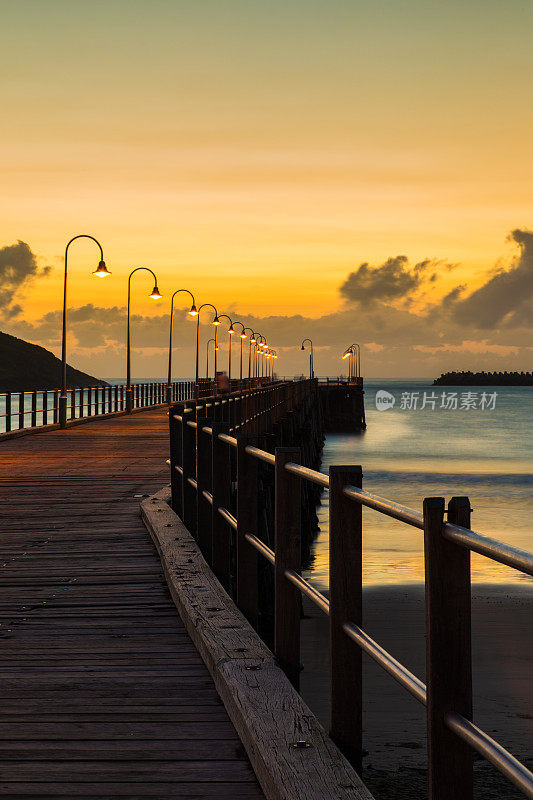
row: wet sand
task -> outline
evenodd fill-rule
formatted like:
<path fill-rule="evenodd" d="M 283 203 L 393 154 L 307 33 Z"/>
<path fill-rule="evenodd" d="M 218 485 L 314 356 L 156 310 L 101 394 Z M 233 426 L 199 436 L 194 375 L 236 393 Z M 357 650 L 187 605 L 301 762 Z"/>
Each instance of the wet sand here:
<path fill-rule="evenodd" d="M 472 606 L 474 711 L 474 721 L 531 769 L 533 765 L 533 640 L 533 582 L 528 580 L 524 585 L 474 585 Z M 364 777 L 377 800 L 404 800 L 415 797 L 420 800 L 426 797 L 425 709 L 374 662 L 364 654 L 364 748 L 370 752 L 364 759 Z M 364 592 L 364 629 L 394 656 L 420 678 L 425 681 L 424 587 L 412 586 L 366 588 Z M 306 600 L 305 618 L 302 622 L 302 662 L 301 691 L 306 701 L 327 728 L 328 721 L 328 620 Z M 524 796 L 512 787 L 486 761 L 475 758 L 476 800 L 518 800 Z"/>

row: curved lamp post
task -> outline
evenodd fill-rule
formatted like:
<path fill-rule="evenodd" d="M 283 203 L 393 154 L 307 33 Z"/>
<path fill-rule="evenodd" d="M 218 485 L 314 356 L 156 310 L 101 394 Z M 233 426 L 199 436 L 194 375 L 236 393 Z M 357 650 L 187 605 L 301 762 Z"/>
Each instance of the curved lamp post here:
<path fill-rule="evenodd" d="M 171 299 L 169 333 L 169 343 L 168 366 L 167 393 L 167 403 L 171 405 L 172 385 L 172 360 L 173 338 L 173 323 L 174 303 L 174 299 L 176 295 L 182 292 L 189 294 L 192 300 L 192 304 L 188 314 L 195 317 L 198 313 L 196 308 L 194 295 L 187 289 L 179 289 L 173 293 Z"/>
<path fill-rule="evenodd" d="M 269 349 L 270 367 L 270 378 L 271 382 L 273 382 L 274 370 L 274 360 L 278 358 L 277 353 L 275 350 Z"/>
<path fill-rule="evenodd" d="M 313 345 L 312 341 L 308 337 L 302 341 L 301 348 L 303 352 L 305 349 L 305 343 L 309 341 L 310 347 L 310 378 L 314 378 L 314 360 Z"/>
<path fill-rule="evenodd" d="M 345 353 L 351 351 L 353 356 L 354 362 L 351 376 L 356 378 L 360 377 L 361 355 L 360 349 L 360 345 L 356 343 L 352 343 Z"/>
<path fill-rule="evenodd" d="M 218 346 L 216 342 L 215 338 L 211 338 L 207 341 L 206 352 L 206 379 L 209 379 L 209 347 L 212 341 L 214 345 L 214 347 L 215 359 L 216 357 L 216 351 L 218 351 Z"/>
<path fill-rule="evenodd" d="M 234 325 L 240 325 L 242 329 L 240 336 L 240 381 L 242 385 L 243 357 L 243 340 L 247 338 L 245 331 L 247 330 L 244 325 L 244 324 L 239 321 L 235 321 Z"/>
<path fill-rule="evenodd" d="M 97 268 L 92 274 L 98 277 L 106 277 L 111 274 L 107 269 L 103 256 L 103 249 L 97 239 L 90 235 L 82 234 L 74 237 L 68 242 L 65 249 L 64 264 L 64 286 L 63 309 L 62 336 L 62 374 L 61 393 L 59 399 L 58 410 L 60 427 L 65 429 L 67 421 L 67 339 L 66 335 L 67 329 L 67 270 L 68 250 L 71 244 L 76 240 L 82 238 L 86 238 L 91 240 L 96 243 L 100 251 L 100 260 Z"/>
<path fill-rule="evenodd" d="M 249 330 L 251 335 L 250 336 L 249 346 L 248 367 L 248 379 L 252 378 L 251 377 L 251 356 L 252 344 L 256 344 L 256 335 L 254 331 L 250 328 L 246 327 L 243 331 Z"/>
<path fill-rule="evenodd" d="M 259 372 L 260 372 L 259 365 L 259 356 L 262 355 L 262 350 L 266 341 L 265 337 L 261 333 L 256 333 L 255 336 L 256 339 L 254 359 L 254 367 L 255 365 L 254 373 L 255 373 L 254 377 L 258 378 L 260 377 Z"/>
<path fill-rule="evenodd" d="M 216 326 L 220 324 L 216 307 L 210 303 L 203 303 L 197 310 L 197 320 L 196 343 L 196 359 L 195 382 L 195 392 L 196 398 L 198 398 L 199 392 L 199 386 L 198 382 L 199 378 L 199 339 L 200 317 L 200 311 L 205 307 L 210 307 L 214 310 L 215 314 L 212 324 Z M 215 351 L 215 378 L 216 376 L 216 349 Z M 215 341 L 217 340 L 216 331 L 215 332 Z"/>
<path fill-rule="evenodd" d="M 353 377 L 360 377 L 361 373 L 361 356 L 360 345 L 356 343 L 351 346 L 357 349 L 356 356 L 356 365 L 355 376 Z"/>
<path fill-rule="evenodd" d="M 127 374 L 126 397 L 126 413 L 131 415 L 133 408 L 133 399 L 131 383 L 131 316 L 130 312 L 131 308 L 131 279 L 134 274 L 139 271 L 148 271 L 154 277 L 154 286 L 150 295 L 150 299 L 159 299 L 163 296 L 159 293 L 157 278 L 153 270 L 147 267 L 138 267 L 131 272 L 128 278 L 127 320 Z"/>
<path fill-rule="evenodd" d="M 353 346 L 350 346 L 344 353 L 342 357 L 343 361 L 344 360 L 349 357 L 349 375 L 348 377 L 349 381 L 352 377 L 352 373 L 353 369 L 352 363 L 354 354 L 354 350 Z"/>
<path fill-rule="evenodd" d="M 265 377 L 267 371 L 266 366 L 267 368 L 267 363 L 268 343 L 266 337 L 261 336 L 262 340 L 260 349 L 261 365 L 261 378 Z"/>
<path fill-rule="evenodd" d="M 232 319 L 226 314 L 221 314 L 219 319 L 225 318 L 229 320 L 230 324 L 228 331 L 229 337 L 229 345 L 228 368 L 228 379 L 230 382 L 230 392 L 231 390 L 231 371 L 232 349 L 232 337 L 235 332 Z"/>

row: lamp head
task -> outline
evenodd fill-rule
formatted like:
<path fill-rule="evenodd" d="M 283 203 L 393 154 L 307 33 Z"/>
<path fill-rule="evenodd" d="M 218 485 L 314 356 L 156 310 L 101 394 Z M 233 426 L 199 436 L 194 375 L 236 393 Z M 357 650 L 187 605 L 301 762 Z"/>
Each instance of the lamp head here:
<path fill-rule="evenodd" d="M 255 337 L 256 336 L 252 336 L 250 340 L 251 343 L 256 343 L 257 341 Z"/>
<path fill-rule="evenodd" d="M 194 303 L 193 303 L 188 313 L 192 316 L 197 316 L 199 312 L 198 312 L 196 307 Z"/>
<path fill-rule="evenodd" d="M 302 344 L 301 346 L 301 350 L 304 351 L 305 349 L 304 345 Z"/>
<path fill-rule="evenodd" d="M 233 324 L 231 324 L 229 329 L 228 331 L 230 335 L 233 335 L 235 331 L 234 332 Z"/>
<path fill-rule="evenodd" d="M 212 324 L 216 326 L 220 325 L 220 321 L 217 314 L 214 318 Z"/>
<path fill-rule="evenodd" d="M 162 296 L 159 291 L 157 284 L 155 284 L 151 294 L 150 293 L 150 298 L 153 299 L 161 299 Z"/>
<path fill-rule="evenodd" d="M 101 260 L 99 263 L 97 268 L 92 274 L 99 277 L 106 277 L 111 274 L 108 270 L 106 266 L 105 261 Z"/>
<path fill-rule="evenodd" d="M 247 337 L 245 333 L 243 332 L 245 331 L 243 331 L 240 336 L 241 339 L 246 339 Z"/>

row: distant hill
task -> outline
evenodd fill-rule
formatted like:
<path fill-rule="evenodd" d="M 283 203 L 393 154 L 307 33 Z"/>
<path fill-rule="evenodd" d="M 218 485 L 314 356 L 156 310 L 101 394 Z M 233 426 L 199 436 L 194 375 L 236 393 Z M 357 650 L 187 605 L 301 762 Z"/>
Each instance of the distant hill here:
<path fill-rule="evenodd" d="M 433 385 L 468 386 L 481 386 L 485 385 L 490 386 L 506 385 L 513 386 L 533 386 L 533 373 L 523 372 L 478 372 L 465 371 L 461 372 L 451 372 L 443 373 L 438 379 L 434 380 Z"/>
<path fill-rule="evenodd" d="M 61 361 L 49 351 L 42 347 L 30 343 L 0 331 L 0 392 L 12 392 L 51 389 L 61 388 Z M 79 388 L 93 386 L 104 386 L 109 385 L 104 381 L 100 380 L 67 365 L 67 384 L 69 388 Z"/>

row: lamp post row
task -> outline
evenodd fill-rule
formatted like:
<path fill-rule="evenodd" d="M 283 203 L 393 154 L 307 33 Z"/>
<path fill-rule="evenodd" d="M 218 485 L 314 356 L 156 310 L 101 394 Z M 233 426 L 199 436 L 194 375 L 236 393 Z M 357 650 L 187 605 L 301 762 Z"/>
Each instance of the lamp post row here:
<path fill-rule="evenodd" d="M 248 360 L 248 378 L 273 377 L 273 360 L 278 357 L 276 352 L 268 347 L 267 338 L 238 321 L 234 322 L 228 314 L 220 314 L 212 303 L 204 303 L 197 308 L 194 295 L 190 290 L 183 288 L 172 293 L 170 313 L 168 367 L 166 401 L 171 403 L 174 298 L 181 292 L 189 294 L 192 302 L 189 314 L 197 317 L 195 372 L 195 386 L 198 393 L 199 377 L 199 341 L 200 311 L 207 306 L 214 310 L 214 317 L 212 323 L 215 327 L 215 335 L 207 344 L 207 359 L 206 378 L 208 375 L 209 343 L 214 342 L 214 366 L 215 378 L 217 373 L 218 329 L 222 317 L 229 321 L 228 336 L 228 378 L 231 383 L 232 353 L 232 338 L 235 333 L 235 325 L 241 326 L 240 341 L 240 363 L 239 378 L 243 380 L 243 340 L 248 338 L 246 332 L 250 332 Z M 66 245 L 64 260 L 64 280 L 62 334 L 62 380 L 59 401 L 59 420 L 61 428 L 67 425 L 67 301 L 68 253 L 70 245 L 78 239 L 87 238 L 96 244 L 100 252 L 100 259 L 97 267 L 92 274 L 98 277 L 106 277 L 111 274 L 106 265 L 101 244 L 95 237 L 87 234 L 81 234 L 72 238 Z M 133 409 L 133 395 L 131 381 L 131 278 L 137 271 L 148 271 L 154 277 L 154 286 L 149 297 L 153 299 L 160 299 L 157 277 L 150 267 L 137 267 L 128 275 L 127 318 L 127 356 L 126 409 L 129 414 Z M 360 378 L 360 346 L 354 343 L 343 354 L 342 359 L 349 358 L 349 378 Z M 307 338 L 302 341 L 301 350 L 305 351 L 307 342 L 310 346 L 309 367 L 309 377 L 314 378 L 314 353 L 312 340 Z M 252 360 L 252 344 L 254 347 Z"/>
<path fill-rule="evenodd" d="M 197 317 L 196 354 L 195 365 L 195 386 L 198 393 L 199 373 L 199 335 L 200 311 L 205 307 L 210 307 L 215 311 L 212 323 L 215 327 L 215 335 L 213 340 L 214 346 L 214 361 L 215 377 L 217 372 L 218 330 L 221 318 L 226 318 L 230 322 L 228 331 L 229 337 L 228 376 L 231 382 L 232 337 L 235 332 L 234 325 L 241 325 L 240 342 L 240 381 L 243 376 L 243 340 L 247 338 L 246 331 L 251 332 L 248 369 L 248 378 L 252 377 L 251 372 L 251 348 L 254 343 L 254 377 L 259 377 L 257 358 L 258 349 L 265 358 L 277 358 L 277 354 L 267 348 L 267 339 L 238 321 L 234 321 L 226 314 L 219 315 L 215 306 L 210 303 L 204 303 L 197 308 L 194 296 L 188 289 L 179 289 L 172 294 L 170 311 L 168 367 L 166 401 L 171 403 L 174 298 L 181 292 L 189 294 L 192 302 L 189 314 Z M 59 421 L 62 428 L 66 428 L 67 420 L 67 296 L 68 274 L 68 254 L 70 245 L 78 239 L 87 238 L 96 244 L 100 252 L 100 259 L 97 267 L 92 274 L 98 277 L 108 277 L 111 273 L 105 264 L 102 244 L 94 237 L 87 234 L 81 234 L 72 238 L 66 245 L 64 260 L 64 281 L 62 331 L 62 367 L 61 390 L 59 400 Z M 131 413 L 133 409 L 133 395 L 131 381 L 131 278 L 137 271 L 148 271 L 154 277 L 154 286 L 149 297 L 154 300 L 162 297 L 158 287 L 157 276 L 150 267 L 136 267 L 128 276 L 127 315 L 127 369 L 126 392 L 126 412 Z M 261 362 L 261 375 L 265 375 L 264 358 Z M 260 336 L 261 342 L 257 342 Z"/>

